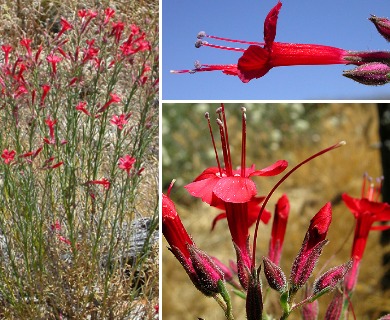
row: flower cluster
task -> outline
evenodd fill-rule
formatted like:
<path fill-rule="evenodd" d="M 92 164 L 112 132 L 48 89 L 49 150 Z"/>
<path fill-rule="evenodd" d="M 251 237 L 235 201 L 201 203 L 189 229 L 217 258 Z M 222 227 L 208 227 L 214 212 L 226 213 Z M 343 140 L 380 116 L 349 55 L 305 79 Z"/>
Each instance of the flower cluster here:
<path fill-rule="evenodd" d="M 353 64 L 359 67 L 348 71 L 344 71 L 343 75 L 363 84 L 370 85 L 382 85 L 390 82 L 390 51 L 351 51 L 339 48 L 317 44 L 285 43 L 275 41 L 277 23 L 279 12 L 282 6 L 282 2 L 278 1 L 265 18 L 264 27 L 264 35 L 263 42 L 239 40 L 232 39 L 210 35 L 203 31 L 198 34 L 198 39 L 195 44 L 195 48 L 206 47 L 239 52 L 242 54 L 236 64 L 218 65 L 203 64 L 198 61 L 195 62 L 195 68 L 190 70 L 172 70 L 171 73 L 193 73 L 211 71 L 221 71 L 227 75 L 237 76 L 244 83 L 262 77 L 275 67 L 283 66 L 306 65 L 321 65 L 342 64 L 346 65 Z M 380 18 L 373 16 L 369 19 L 373 22 L 380 34 L 388 40 L 390 32 L 390 20 L 385 18 Z M 204 40 L 206 38 L 234 43 L 247 44 L 248 48 L 238 48 L 212 44 Z"/>
<path fill-rule="evenodd" d="M 221 140 L 222 152 L 222 160 L 220 160 L 212 130 L 209 113 L 205 114 L 218 166 L 206 169 L 184 188 L 191 194 L 211 206 L 225 211 L 212 220 L 212 228 L 221 218 L 226 218 L 233 246 L 236 253 L 235 261 L 228 266 L 219 260 L 198 249 L 193 238 L 189 236 L 179 217 L 173 202 L 169 197 L 172 187 L 171 183 L 167 195 L 162 195 L 163 234 L 170 246 L 170 250 L 183 266 L 195 286 L 206 295 L 214 297 L 223 308 L 227 319 L 234 319 L 231 301 L 226 289 L 226 282 L 234 287 L 237 294 L 245 299 L 246 307 L 246 315 L 248 319 L 259 319 L 271 317 L 264 308 L 261 269 L 256 262 L 256 246 L 259 222 L 267 223 L 270 217 L 265 207 L 274 191 L 294 172 L 305 163 L 346 143 L 341 142 L 321 151 L 306 159 L 285 173 L 271 190 L 266 197 L 259 197 L 256 185 L 252 182 L 253 177 L 262 177 L 278 175 L 286 171 L 288 163 L 281 159 L 270 166 L 257 171 L 254 165 L 247 167 L 246 162 L 246 108 L 241 108 L 242 136 L 241 163 L 237 168 L 233 168 L 225 110 L 223 103 L 217 111 L 217 123 Z M 361 199 L 355 199 L 344 193 L 343 199 L 348 208 L 352 211 L 357 221 L 351 257 L 346 259 L 344 263 L 320 273 L 310 285 L 310 280 L 326 244 L 328 243 L 327 236 L 332 220 L 332 207 L 330 202 L 325 204 L 311 219 L 299 250 L 291 265 L 290 276 L 286 276 L 280 265 L 286 228 L 290 213 L 290 204 L 287 194 L 282 195 L 276 203 L 270 240 L 268 255 L 262 258 L 264 276 L 270 288 L 278 292 L 280 296 L 281 319 L 287 319 L 294 310 L 301 309 L 305 319 L 316 319 L 318 315 L 318 298 L 331 291 L 335 291 L 335 296 L 328 308 L 325 319 L 339 319 L 342 312 L 347 306 L 357 278 L 358 268 L 370 230 L 384 230 L 390 226 L 371 226 L 376 221 L 390 221 L 390 205 L 378 201 L 381 184 L 367 186 L 365 177 Z M 253 224 L 257 224 L 252 236 L 249 228 Z M 299 300 L 298 292 L 303 291 L 303 299 Z M 235 275 L 239 281 L 235 282 Z"/>

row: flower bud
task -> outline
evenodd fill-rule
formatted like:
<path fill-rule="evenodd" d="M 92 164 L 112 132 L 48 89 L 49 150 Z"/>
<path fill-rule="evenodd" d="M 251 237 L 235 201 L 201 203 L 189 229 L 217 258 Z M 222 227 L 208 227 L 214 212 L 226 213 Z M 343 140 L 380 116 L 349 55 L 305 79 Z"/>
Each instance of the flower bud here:
<path fill-rule="evenodd" d="M 281 268 L 270 260 L 269 258 L 265 257 L 263 257 L 264 270 L 265 276 L 267 280 L 270 287 L 275 290 L 282 293 L 286 290 L 287 286 L 287 282 L 286 277 Z"/>
<path fill-rule="evenodd" d="M 248 320 L 257 320 L 262 319 L 263 304 L 262 297 L 262 293 L 261 282 L 259 276 L 260 271 L 254 271 L 250 274 L 249 279 L 246 300 L 246 314 Z"/>
<path fill-rule="evenodd" d="M 373 63 L 368 63 L 357 67 L 351 70 L 344 71 L 343 74 L 346 77 L 363 84 L 368 85 L 383 85 L 390 82 L 390 67 L 386 64 L 378 62 L 371 62 Z"/>
<path fill-rule="evenodd" d="M 333 290 L 339 282 L 343 280 L 346 274 L 351 267 L 352 265 L 352 261 L 350 261 L 342 265 L 332 268 L 326 272 L 317 279 L 315 281 L 313 287 L 313 294 L 315 295 L 327 292 L 328 291 Z"/>
<path fill-rule="evenodd" d="M 332 217 L 332 212 L 330 203 L 327 203 L 311 220 L 310 225 L 306 234 L 300 250 L 294 261 L 291 271 L 290 280 L 292 294 L 296 293 L 298 289 L 304 285 L 311 275 L 316 264 L 322 252 L 323 246 L 329 242 L 325 239 Z"/>
<path fill-rule="evenodd" d="M 371 18 L 368 19 L 372 22 L 373 22 L 379 33 L 388 41 L 390 41 L 390 20 L 386 18 L 382 18 L 372 15 Z"/>
<path fill-rule="evenodd" d="M 198 277 L 198 278 L 195 284 L 200 291 L 206 295 L 211 296 L 215 294 L 220 292 L 218 284 L 219 281 L 224 281 L 224 275 L 220 268 L 216 264 L 211 257 L 204 252 L 199 249 L 194 245 L 188 246 L 190 254 L 192 265 Z"/>
<path fill-rule="evenodd" d="M 329 320 L 340 319 L 341 311 L 342 313 L 343 303 L 343 294 L 340 290 L 336 290 L 333 298 L 327 309 L 324 320 Z"/>

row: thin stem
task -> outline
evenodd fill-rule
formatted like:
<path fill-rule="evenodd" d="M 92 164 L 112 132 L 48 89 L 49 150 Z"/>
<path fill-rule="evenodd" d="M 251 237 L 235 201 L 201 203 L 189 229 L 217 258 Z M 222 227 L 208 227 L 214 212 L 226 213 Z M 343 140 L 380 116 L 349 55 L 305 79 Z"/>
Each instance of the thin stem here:
<path fill-rule="evenodd" d="M 254 235 L 253 245 L 252 264 L 253 265 L 255 265 L 256 245 L 259 225 L 261 218 L 261 216 L 264 210 L 267 203 L 274 192 L 290 175 L 303 165 L 323 154 L 327 152 L 342 146 L 346 144 L 345 140 L 340 142 L 319 152 L 313 155 L 300 163 L 293 168 L 282 177 L 275 185 L 271 190 L 264 201 L 261 208 L 257 219 L 256 224 Z"/>

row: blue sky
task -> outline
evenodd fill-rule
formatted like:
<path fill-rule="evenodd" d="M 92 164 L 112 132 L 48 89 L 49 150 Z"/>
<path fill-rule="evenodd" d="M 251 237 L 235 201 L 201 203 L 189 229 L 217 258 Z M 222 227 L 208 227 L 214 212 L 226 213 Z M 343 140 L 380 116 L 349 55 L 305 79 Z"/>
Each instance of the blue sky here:
<path fill-rule="evenodd" d="M 237 77 L 225 75 L 218 71 L 193 74 L 170 74 L 170 69 L 192 69 L 195 60 L 208 64 L 228 64 L 237 62 L 240 53 L 203 47 L 199 49 L 194 48 L 197 32 L 203 31 L 216 36 L 253 41 L 262 41 L 264 18 L 277 1 L 273 0 L 246 1 L 220 0 L 205 1 L 165 0 L 162 4 L 162 100 L 330 100 L 337 99 L 358 100 L 365 99 L 376 100 L 390 97 L 390 84 L 383 86 L 364 86 L 342 76 L 342 71 L 353 68 L 353 66 L 336 65 L 332 66 L 299 66 L 274 68 L 262 78 L 253 80 L 244 85 Z M 285 0 L 280 12 L 277 29 L 276 41 L 283 42 L 310 43 L 328 45 L 350 50 L 390 50 L 390 44 L 379 35 L 374 26 L 368 19 L 371 14 L 381 17 L 390 17 L 390 2 L 386 0 L 331 0 L 325 1 L 295 0 Z M 216 44 L 229 45 L 229 43 L 206 39 Z"/>

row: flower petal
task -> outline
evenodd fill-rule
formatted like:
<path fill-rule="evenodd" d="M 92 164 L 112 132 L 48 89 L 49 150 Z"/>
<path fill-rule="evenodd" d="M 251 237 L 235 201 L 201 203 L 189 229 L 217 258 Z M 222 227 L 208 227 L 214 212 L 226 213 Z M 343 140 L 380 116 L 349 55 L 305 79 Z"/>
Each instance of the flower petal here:
<path fill-rule="evenodd" d="M 238 74 L 239 77 L 242 82 L 246 83 L 255 78 L 259 78 L 265 75 L 272 67 L 269 62 L 270 58 L 270 53 L 268 50 L 256 45 L 250 45 L 239 59 L 237 64 Z"/>
<path fill-rule="evenodd" d="M 288 162 L 284 160 L 278 160 L 278 161 L 271 165 L 263 169 L 254 171 L 249 174 L 249 177 L 254 176 L 272 176 L 277 175 L 282 172 L 287 168 L 288 164 Z"/>
<path fill-rule="evenodd" d="M 282 3 L 279 1 L 270 11 L 266 17 L 264 23 L 264 35 L 265 47 L 270 48 L 271 48 L 274 41 L 276 35 L 276 31 L 278 16 Z"/>
<path fill-rule="evenodd" d="M 226 202 L 233 203 L 242 203 L 249 202 L 252 197 L 256 195 L 257 191 L 255 184 L 250 179 L 238 176 L 233 176 L 229 177 L 225 177 L 219 180 L 215 186 L 213 191 L 216 196 Z"/>

